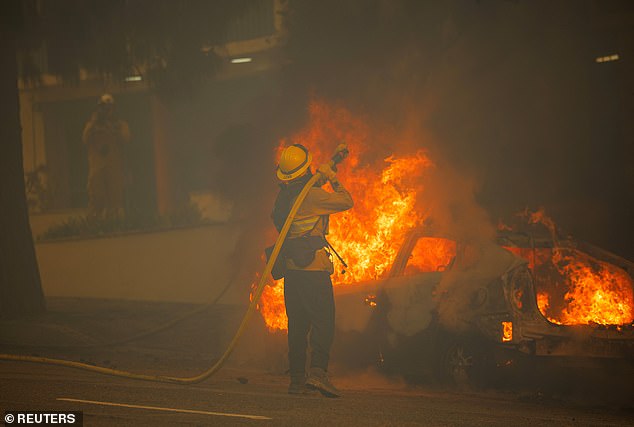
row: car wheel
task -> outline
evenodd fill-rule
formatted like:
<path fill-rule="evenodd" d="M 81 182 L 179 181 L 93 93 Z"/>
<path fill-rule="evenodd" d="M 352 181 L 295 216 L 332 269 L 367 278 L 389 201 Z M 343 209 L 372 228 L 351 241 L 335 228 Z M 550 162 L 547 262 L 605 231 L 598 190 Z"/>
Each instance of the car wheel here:
<path fill-rule="evenodd" d="M 443 348 L 440 355 L 440 366 L 439 366 L 441 377 L 444 381 L 456 387 L 465 389 L 472 388 L 479 388 L 485 386 L 491 373 L 490 365 L 491 358 L 487 356 L 487 352 L 484 344 L 474 339 L 451 339 Z"/>

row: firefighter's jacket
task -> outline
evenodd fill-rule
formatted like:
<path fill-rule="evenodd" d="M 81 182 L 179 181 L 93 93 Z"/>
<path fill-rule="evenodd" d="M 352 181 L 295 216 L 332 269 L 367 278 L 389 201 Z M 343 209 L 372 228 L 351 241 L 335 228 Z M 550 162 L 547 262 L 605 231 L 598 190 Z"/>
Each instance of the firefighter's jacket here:
<path fill-rule="evenodd" d="M 328 234 L 328 230 L 329 214 L 345 211 L 353 207 L 353 201 L 350 193 L 335 179 L 330 182 L 334 192 L 330 192 L 326 191 L 320 187 L 314 187 L 310 189 L 291 224 L 287 238 L 295 238 L 306 235 L 317 236 L 324 236 Z M 330 254 L 326 248 L 322 248 L 316 251 L 314 260 L 307 266 L 302 268 L 295 265 L 292 259 L 287 259 L 287 269 L 297 270 L 320 271 L 327 271 L 333 274 L 334 268 Z"/>

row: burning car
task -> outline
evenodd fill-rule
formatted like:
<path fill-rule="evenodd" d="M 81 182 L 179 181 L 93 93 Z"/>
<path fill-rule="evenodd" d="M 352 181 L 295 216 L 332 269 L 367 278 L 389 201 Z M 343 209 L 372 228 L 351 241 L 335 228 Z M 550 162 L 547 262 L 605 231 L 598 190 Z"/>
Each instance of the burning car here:
<path fill-rule="evenodd" d="M 328 240 L 349 266 L 345 268 L 338 262 L 332 278 L 336 300 L 338 337 L 333 350 L 333 360 L 344 361 L 348 355 L 343 347 L 356 349 L 349 359 L 351 367 L 377 361 L 402 373 L 410 368 L 457 381 L 486 379 L 492 369 L 508 366 L 518 354 L 530 357 L 578 355 L 599 358 L 632 357 L 634 298 L 632 294 L 632 264 L 609 253 L 553 237 L 555 233 L 540 238 L 510 230 L 500 230 L 497 243 L 488 215 L 475 201 L 471 182 L 445 164 L 437 164 L 420 141 L 412 141 L 410 133 L 376 127 L 340 106 L 316 100 L 309 105 L 309 120 L 305 128 L 280 143 L 279 150 L 289 143 L 300 143 L 312 151 L 315 165 L 328 159 L 332 149 L 325 142 L 347 141 L 351 153 L 337 175 L 356 201 L 354 208 L 331 218 Z M 283 295 L 283 284 L 280 279 L 264 289 L 258 308 L 270 332 L 283 334 L 287 327 Z M 528 217 L 530 223 L 549 222 L 541 210 Z"/>
<path fill-rule="evenodd" d="M 389 274 L 385 279 L 360 283 L 352 287 L 335 287 L 338 314 L 337 323 L 347 341 L 353 340 L 374 352 L 376 359 L 384 368 L 402 373 L 416 373 L 460 384 L 483 384 L 495 376 L 497 370 L 513 367 L 521 358 L 561 357 L 634 359 L 634 304 L 631 275 L 634 270 L 633 263 L 597 248 L 568 241 L 553 242 L 549 237 L 540 239 L 512 232 L 498 232 L 497 242 L 457 242 L 430 236 L 429 230 L 418 228 L 408 234 L 396 257 Z M 451 248 L 436 266 L 420 265 L 416 254 L 427 246 Z"/>

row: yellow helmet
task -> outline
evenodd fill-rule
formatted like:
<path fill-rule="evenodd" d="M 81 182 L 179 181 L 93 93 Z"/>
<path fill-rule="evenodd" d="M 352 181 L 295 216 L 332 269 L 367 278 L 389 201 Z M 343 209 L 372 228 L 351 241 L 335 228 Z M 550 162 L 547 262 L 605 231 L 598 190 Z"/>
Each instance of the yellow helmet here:
<path fill-rule="evenodd" d="M 108 93 L 104 93 L 99 99 L 97 103 L 99 104 L 97 105 L 110 105 L 114 104 L 114 99 L 112 95 Z"/>
<path fill-rule="evenodd" d="M 285 181 L 290 181 L 303 175 L 309 167 L 312 161 L 312 156 L 308 150 L 301 144 L 295 144 L 285 148 L 282 152 L 277 170 L 277 175 L 280 180 Z"/>

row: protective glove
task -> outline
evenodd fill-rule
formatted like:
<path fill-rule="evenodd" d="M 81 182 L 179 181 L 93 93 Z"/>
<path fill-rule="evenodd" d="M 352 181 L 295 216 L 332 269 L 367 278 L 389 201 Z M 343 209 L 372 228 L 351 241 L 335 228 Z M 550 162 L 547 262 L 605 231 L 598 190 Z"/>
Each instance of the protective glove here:
<path fill-rule="evenodd" d="M 326 163 L 319 166 L 318 171 L 320 173 L 326 178 L 331 181 L 336 180 L 336 174 L 332 169 L 330 165 Z"/>
<path fill-rule="evenodd" d="M 341 152 L 348 151 L 348 147 L 346 142 L 344 141 L 343 141 L 335 148 L 334 155 L 340 154 L 339 153 Z"/>
<path fill-rule="evenodd" d="M 346 142 L 341 142 L 336 148 L 329 164 L 330 164 L 333 171 L 336 172 L 337 170 L 337 165 L 340 163 L 348 156 L 349 152 Z"/>

